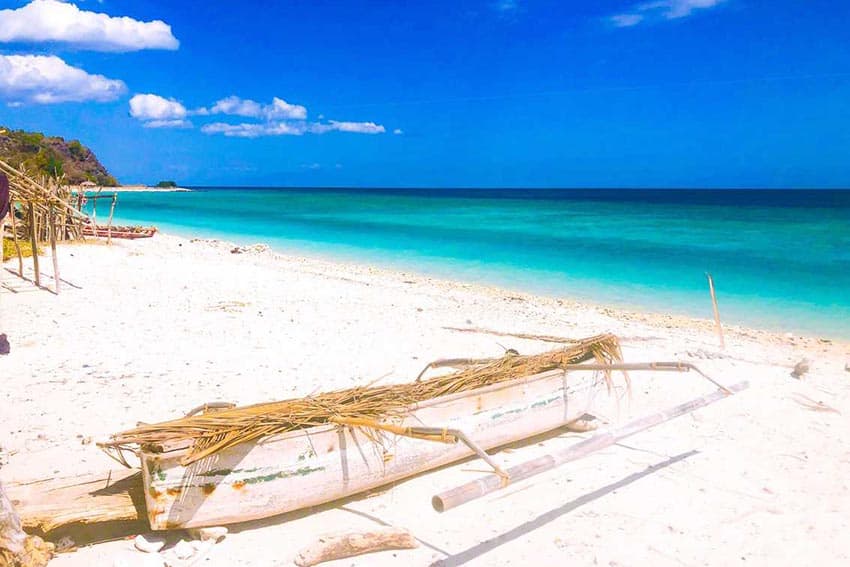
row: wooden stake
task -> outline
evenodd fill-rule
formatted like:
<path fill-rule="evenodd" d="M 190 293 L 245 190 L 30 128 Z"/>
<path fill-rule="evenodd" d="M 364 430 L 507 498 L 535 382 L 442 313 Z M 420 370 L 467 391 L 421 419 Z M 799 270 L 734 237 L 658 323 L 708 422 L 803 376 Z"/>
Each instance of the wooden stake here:
<path fill-rule="evenodd" d="M 18 273 L 19 277 L 23 277 L 23 258 L 19 240 L 18 241 L 16 218 L 16 209 L 14 205 L 14 200 L 10 203 L 12 234 L 13 232 L 13 240 L 18 260 L 19 268 Z"/>
<path fill-rule="evenodd" d="M 51 207 L 48 214 L 49 234 L 53 266 L 55 287 L 55 293 L 58 295 L 60 291 L 60 278 L 58 260 L 56 238 L 56 233 L 55 216 L 53 208 Z"/>
<path fill-rule="evenodd" d="M 30 241 L 32 248 L 32 254 L 34 269 L 34 280 L 36 286 L 40 287 L 40 274 L 37 241 L 37 222 L 33 204 L 31 201 L 28 205 L 28 210 L 30 225 Z"/>
<path fill-rule="evenodd" d="M 93 229 L 93 233 L 97 238 L 96 210 L 97 200 L 95 197 L 92 201 L 92 208 L 91 225 Z"/>
<path fill-rule="evenodd" d="M 712 302 L 715 323 L 721 349 L 725 349 L 725 343 L 720 318 L 718 306 L 713 279 L 710 273 L 705 273 L 708 281 L 710 294 Z"/>
<path fill-rule="evenodd" d="M 113 193 L 112 199 L 108 221 L 107 230 L 107 244 L 111 244 L 111 231 L 113 215 L 116 204 L 117 198 L 117 193 Z"/>
<path fill-rule="evenodd" d="M 400 549 L 412 549 L 418 547 L 418 542 L 407 530 L 391 527 L 382 527 L 359 533 L 330 534 L 320 538 L 312 545 L 301 550 L 294 559 L 294 563 L 299 567 L 309 567 L 325 562 L 383 550 Z"/>

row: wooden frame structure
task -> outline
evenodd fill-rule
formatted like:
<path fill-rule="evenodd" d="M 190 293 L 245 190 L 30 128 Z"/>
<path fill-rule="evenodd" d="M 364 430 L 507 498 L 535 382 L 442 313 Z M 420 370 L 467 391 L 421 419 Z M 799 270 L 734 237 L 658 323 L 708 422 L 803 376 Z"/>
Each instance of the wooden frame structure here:
<path fill-rule="evenodd" d="M 20 239 L 28 239 L 33 251 L 34 284 L 41 288 L 41 276 L 38 252 L 38 242 L 49 243 L 51 250 L 54 273 L 54 291 L 58 294 L 60 290 L 60 278 L 56 245 L 58 241 L 83 239 L 83 225 L 90 219 L 69 202 L 70 191 L 60 186 L 56 180 L 46 180 L 39 181 L 5 162 L 0 159 L 0 173 L 8 178 L 10 189 L 10 224 L 12 236 L 18 260 L 18 275 L 23 279 L 23 256 L 20 245 Z M 5 236 L 5 215 L 0 220 L 0 237 Z"/>

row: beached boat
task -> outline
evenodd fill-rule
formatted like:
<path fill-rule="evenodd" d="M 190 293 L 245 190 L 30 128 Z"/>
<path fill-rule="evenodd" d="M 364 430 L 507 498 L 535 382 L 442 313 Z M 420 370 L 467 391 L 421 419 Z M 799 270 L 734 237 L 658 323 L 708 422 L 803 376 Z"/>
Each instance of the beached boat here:
<path fill-rule="evenodd" d="M 275 515 L 324 503 L 396 481 L 473 455 L 473 449 L 462 443 L 444 443 L 398 435 L 379 430 L 339 425 L 326 425 L 294 431 L 253 442 L 241 443 L 185 466 L 181 464 L 191 446 L 144 447 L 141 453 L 144 491 L 151 528 L 157 530 L 226 524 Z M 400 425 L 410 427 L 429 426 L 462 431 L 481 448 L 488 449 L 543 433 L 580 418 L 589 408 L 602 380 L 591 373 L 570 374 L 557 370 L 438 398 L 414 405 Z"/>
<path fill-rule="evenodd" d="M 293 431 L 255 441 L 238 444 L 185 466 L 181 464 L 191 449 L 190 444 L 171 446 L 144 446 L 141 451 L 143 484 L 150 527 L 155 530 L 226 524 L 271 516 L 328 502 L 405 478 L 474 455 L 473 450 L 463 443 L 444 443 L 398 435 L 379 430 L 331 424 Z M 431 426 L 462 431 L 481 448 L 488 449 L 543 433 L 578 419 L 589 409 L 604 380 L 595 374 L 566 372 L 556 370 L 425 401 L 412 407 L 401 425 L 410 427 Z"/>
<path fill-rule="evenodd" d="M 94 226 L 90 224 L 85 224 L 81 233 L 85 236 L 108 237 L 126 239 L 148 238 L 153 236 L 157 231 L 157 227 L 127 226 L 110 226 L 100 225 Z"/>
<path fill-rule="evenodd" d="M 220 525 L 267 517 L 318 505 L 387 484 L 476 454 L 499 473 L 504 471 L 484 451 L 551 430 L 581 418 L 592 406 L 595 396 L 611 387 L 611 371 L 596 372 L 610 363 L 623 361 L 618 340 L 614 335 L 600 335 L 570 342 L 561 348 L 536 355 L 520 355 L 513 350 L 496 359 L 445 359 L 429 364 L 426 369 L 448 366 L 461 369 L 451 373 L 401 384 L 369 385 L 245 407 L 201 407 L 182 418 L 138 427 L 115 435 L 98 445 L 125 464 L 124 451 L 132 451 L 141 459 L 143 487 L 150 526 L 155 530 Z M 575 372 L 594 360 L 603 364 L 592 372 Z"/>

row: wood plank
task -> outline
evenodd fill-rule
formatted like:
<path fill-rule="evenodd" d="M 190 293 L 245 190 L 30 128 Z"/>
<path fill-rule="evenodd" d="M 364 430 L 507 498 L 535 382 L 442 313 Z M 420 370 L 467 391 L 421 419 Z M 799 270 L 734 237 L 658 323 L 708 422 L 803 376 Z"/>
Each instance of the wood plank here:
<path fill-rule="evenodd" d="M 69 536 L 79 545 L 120 537 L 148 529 L 140 471 L 127 469 L 83 476 L 54 479 L 46 479 L 6 485 L 7 492 L 20 518 L 26 532 L 53 541 Z"/>

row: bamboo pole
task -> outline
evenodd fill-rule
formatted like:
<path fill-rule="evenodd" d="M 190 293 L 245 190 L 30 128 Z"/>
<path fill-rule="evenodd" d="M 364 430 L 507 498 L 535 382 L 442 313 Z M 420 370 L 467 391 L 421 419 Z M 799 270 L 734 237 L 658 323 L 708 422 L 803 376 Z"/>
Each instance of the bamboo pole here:
<path fill-rule="evenodd" d="M 11 222 L 13 237 L 13 242 L 15 247 L 18 260 L 19 269 L 18 272 L 19 277 L 23 277 L 23 257 L 17 232 L 16 209 L 14 205 L 14 201 L 10 201 L 10 210 Z"/>
<path fill-rule="evenodd" d="M 56 236 L 55 215 L 51 207 L 48 217 L 49 227 L 49 234 L 53 266 L 55 287 L 55 293 L 58 295 L 60 291 L 60 279 L 58 259 L 57 251 Z"/>
<path fill-rule="evenodd" d="M 107 228 L 107 244 L 111 245 L 111 241 L 112 223 L 114 211 L 116 204 L 117 197 L 117 193 L 113 193 L 108 221 Z"/>
<path fill-rule="evenodd" d="M 28 209 L 30 228 L 30 241 L 32 248 L 32 254 L 34 270 L 34 277 L 35 285 L 40 287 L 40 274 L 37 241 L 37 222 L 33 204 L 31 201 L 28 205 Z"/>
<path fill-rule="evenodd" d="M 710 394 L 653 414 L 633 420 L 621 427 L 597 434 L 565 449 L 530 460 L 507 469 L 511 483 L 525 479 L 578 459 L 619 442 L 624 439 L 672 419 L 692 412 L 727 397 L 723 391 L 718 390 Z M 443 512 L 496 491 L 506 486 L 503 478 L 496 474 L 491 474 L 433 496 L 432 505 L 436 511 Z M 748 388 L 747 382 L 741 382 L 727 388 L 736 393 Z"/>
<path fill-rule="evenodd" d="M 91 224 L 94 236 L 97 237 L 97 229 L 96 214 L 97 200 L 95 197 L 92 201 L 92 207 Z"/>
<path fill-rule="evenodd" d="M 706 275 L 708 282 L 711 299 L 712 301 L 713 311 L 716 328 L 721 350 L 725 349 L 725 344 L 718 306 L 712 274 L 706 272 Z"/>

